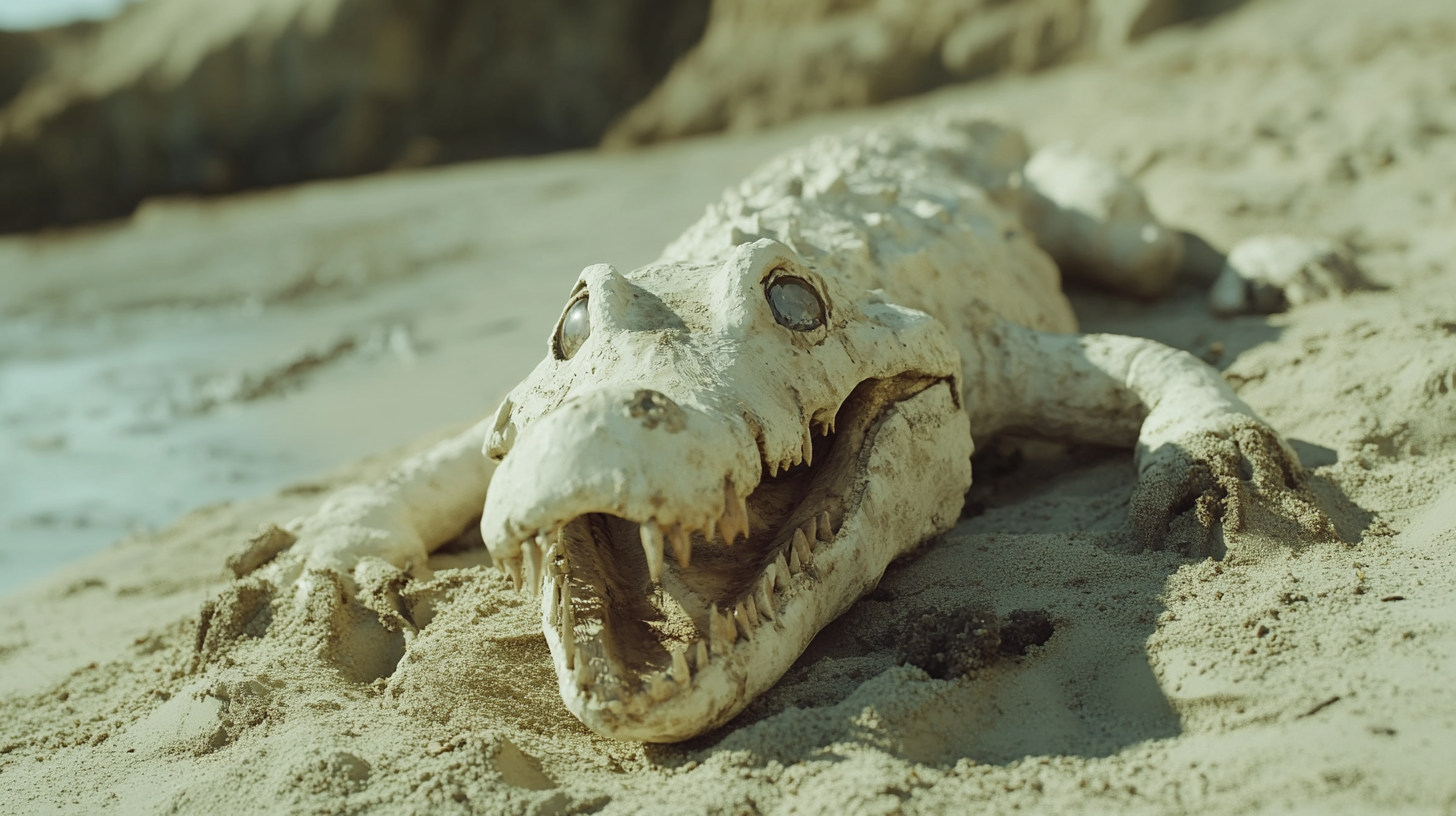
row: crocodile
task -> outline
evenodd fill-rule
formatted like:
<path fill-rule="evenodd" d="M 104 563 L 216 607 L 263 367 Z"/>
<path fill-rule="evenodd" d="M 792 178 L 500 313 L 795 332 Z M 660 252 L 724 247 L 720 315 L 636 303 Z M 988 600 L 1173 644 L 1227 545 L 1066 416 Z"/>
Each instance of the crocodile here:
<path fill-rule="evenodd" d="M 402 464 L 385 480 L 344 490 L 287 531 L 238 575 L 301 600 L 327 582 L 398 629 L 414 625 L 389 596 L 474 517 L 494 565 L 537 602 L 565 706 L 592 730 L 612 738 L 660 742 L 685 740 L 727 722 L 783 675 L 821 629 L 876 586 L 888 565 L 956 525 L 972 478 L 972 453 L 992 437 L 1026 437 L 1133 448 L 1138 476 L 1122 541 L 1130 548 L 1207 549 L 1257 511 L 1282 515 L 1309 532 L 1333 535 L 1292 449 L 1203 361 L 1148 339 L 1082 333 L 1060 283 L 1063 274 L 1142 298 L 1165 292 L 1178 274 L 1183 238 L 1154 218 L 1139 187 L 1107 164 L 1055 146 L 1033 153 L 1018 130 L 980 117 L 939 115 L 817 139 L 772 161 L 726 193 L 654 262 L 627 273 L 602 263 L 583 269 L 567 296 L 543 360 L 487 420 Z"/>

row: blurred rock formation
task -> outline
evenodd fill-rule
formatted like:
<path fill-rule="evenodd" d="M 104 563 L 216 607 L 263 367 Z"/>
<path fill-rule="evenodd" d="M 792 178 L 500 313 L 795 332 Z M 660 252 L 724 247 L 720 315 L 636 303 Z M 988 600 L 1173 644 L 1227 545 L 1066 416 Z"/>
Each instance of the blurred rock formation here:
<path fill-rule="evenodd" d="M 820 111 L 871 104 L 1003 71 L 1033 71 L 1085 54 L 1114 50 L 1163 26 L 1214 15 L 1237 5 L 1241 0 L 715 0 L 702 42 L 675 66 L 664 82 L 609 130 L 603 142 L 607 146 L 626 146 L 721 130 L 751 130 Z"/>
<path fill-rule="evenodd" d="M 148 196 L 183 193 L 216 193 L 437 162 L 588 146 L 598 142 L 610 122 L 646 95 L 703 33 L 709 0 L 289 0 L 145 0 L 108 23 L 46 32 L 0 34 L 0 233 L 123 215 Z"/>

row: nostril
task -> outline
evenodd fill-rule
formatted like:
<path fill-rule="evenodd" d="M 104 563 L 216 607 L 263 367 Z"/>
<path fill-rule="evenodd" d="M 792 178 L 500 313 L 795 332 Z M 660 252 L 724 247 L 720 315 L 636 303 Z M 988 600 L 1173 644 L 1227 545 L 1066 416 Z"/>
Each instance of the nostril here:
<path fill-rule="evenodd" d="M 514 406 L 511 399 L 505 398 L 496 412 L 493 429 L 488 438 L 483 452 L 489 458 L 498 462 L 504 458 L 513 446 L 517 433 L 516 425 L 511 421 Z"/>
<path fill-rule="evenodd" d="M 639 389 L 625 404 L 625 414 L 631 418 L 642 420 L 644 427 L 650 430 L 662 425 L 669 433 L 675 433 L 684 429 L 686 424 L 686 413 L 661 392 L 649 389 Z"/>

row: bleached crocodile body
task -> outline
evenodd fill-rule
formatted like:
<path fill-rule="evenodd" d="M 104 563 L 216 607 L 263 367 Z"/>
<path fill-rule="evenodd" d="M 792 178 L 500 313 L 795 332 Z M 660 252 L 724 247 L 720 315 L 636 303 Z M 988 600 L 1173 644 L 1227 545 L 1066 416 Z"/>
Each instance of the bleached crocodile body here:
<path fill-rule="evenodd" d="M 724 723 L 779 678 L 820 630 L 877 583 L 888 563 L 955 524 L 969 485 L 973 445 L 1000 432 L 1135 447 L 1143 485 L 1133 500 L 1130 535 L 1142 546 L 1162 546 L 1171 516 L 1196 505 L 1201 524 L 1236 527 L 1242 506 L 1282 490 L 1305 497 L 1298 460 L 1211 369 L 1191 356 L 1139 338 L 1078 334 L 1057 267 L 1137 295 L 1165 289 L 1179 261 L 1180 239 L 1152 218 L 1138 189 L 1106 166 L 1053 149 L 1032 157 L 1017 132 L 985 121 L 942 118 L 826 139 L 777 159 L 723 197 L 654 263 L 626 274 L 604 264 L 584 269 L 553 332 L 547 357 L 488 421 L 403 466 L 387 482 L 342 493 L 295 531 L 301 543 L 264 569 L 270 585 L 307 587 L 321 569 L 352 577 L 354 587 L 380 587 L 454 534 L 485 504 L 480 528 L 495 563 L 541 600 L 543 627 L 567 707 L 598 733 L 629 740 L 678 741 Z M 1254 480 L 1240 478 L 1239 461 L 1254 462 Z"/>

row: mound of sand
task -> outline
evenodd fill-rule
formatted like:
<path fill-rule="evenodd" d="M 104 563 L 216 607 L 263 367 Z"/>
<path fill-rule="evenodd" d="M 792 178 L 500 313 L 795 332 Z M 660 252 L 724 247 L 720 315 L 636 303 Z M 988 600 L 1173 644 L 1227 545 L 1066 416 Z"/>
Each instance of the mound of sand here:
<path fill-rule="evenodd" d="M 0 800 L 13 812 L 480 813 L 1006 813 L 1456 813 L 1456 515 L 1456 194 L 1456 7 L 1443 0 L 1377 6 L 1352 0 L 1275 0 L 1251 5 L 1199 31 L 1168 32 L 1115 59 L 938 94 L 909 106 L 988 106 L 1025 125 L 1036 142 L 1072 139 L 1140 176 L 1157 211 L 1220 248 L 1255 232 L 1288 231 L 1336 237 L 1356 254 L 1377 288 L 1267 318 L 1212 319 L 1192 286 L 1155 305 L 1076 292 L 1076 306 L 1086 329 L 1147 335 L 1214 359 L 1245 398 L 1292 440 L 1344 542 L 1284 540 L 1255 524 L 1230 540 L 1220 560 L 1126 550 L 1116 538 L 1135 479 L 1127 451 L 1072 449 L 984 470 L 970 515 L 951 533 L 891 568 L 879 588 L 826 630 L 775 688 L 721 730 L 676 747 L 607 742 L 586 732 L 561 706 L 535 613 L 466 541 L 433 559 L 434 578 L 406 589 L 426 627 L 406 644 L 339 616 L 319 639 L 310 608 L 277 608 L 245 624 L 253 636 L 229 645 L 198 642 L 198 608 L 227 578 L 223 562 L 258 525 L 306 514 L 329 488 L 377 476 L 398 454 L 352 465 L 309 486 L 195 512 L 160 534 L 135 538 L 0 604 Z M 973 610 L 1045 612 L 1053 635 L 1022 655 L 985 657 L 968 676 L 941 680 L 901 660 L 903 639 Z M 744 155 L 743 141 L 698 144 L 697 162 Z M 399 195 L 398 181 L 352 193 Z"/>

